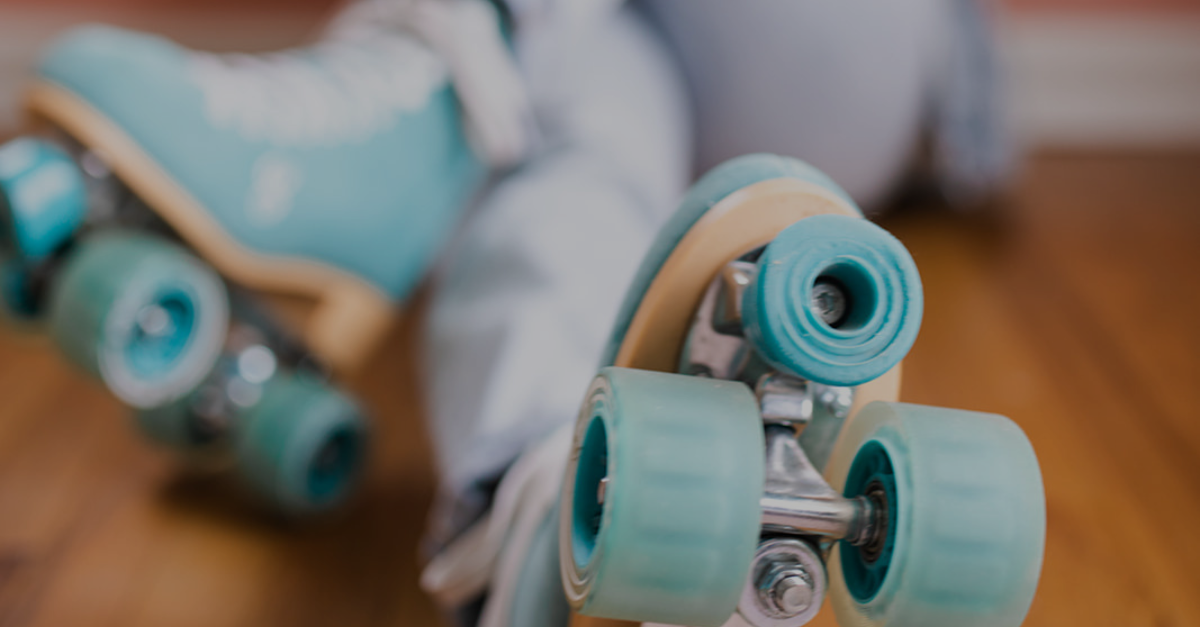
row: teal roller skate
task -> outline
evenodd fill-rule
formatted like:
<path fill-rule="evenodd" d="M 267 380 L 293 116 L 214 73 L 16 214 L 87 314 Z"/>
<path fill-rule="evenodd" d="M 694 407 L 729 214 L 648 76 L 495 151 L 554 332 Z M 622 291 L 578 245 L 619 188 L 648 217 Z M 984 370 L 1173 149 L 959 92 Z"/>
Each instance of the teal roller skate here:
<path fill-rule="evenodd" d="M 922 314 L 921 284 L 911 257 L 894 238 L 866 221 L 842 191 L 819 172 L 793 159 L 756 154 L 730 161 L 699 181 L 657 239 L 626 297 L 605 362 L 579 412 L 559 509 L 558 554 L 563 587 L 575 627 L 632 621 L 710 627 L 726 624 L 777 627 L 804 625 L 816 615 L 828 595 L 839 623 L 846 626 L 1017 627 L 1029 609 L 1039 578 L 1045 531 L 1045 503 L 1037 459 L 1021 428 L 1002 416 L 897 403 L 900 362 L 914 341 Z M 516 602 L 510 624 L 548 624 Z M 541 572 L 530 560 L 523 572 Z"/>
<path fill-rule="evenodd" d="M 200 462 L 237 466 L 246 481 L 287 511 L 315 511 L 339 501 L 358 475 L 367 433 L 356 405 L 330 385 L 328 375 L 349 372 L 362 363 L 428 268 L 488 173 L 476 126 L 468 134 L 450 63 L 415 29 L 373 14 L 364 19 L 341 19 L 321 42 L 309 48 L 264 55 L 220 55 L 186 50 L 162 38 L 103 26 L 82 27 L 61 38 L 44 56 L 24 103 L 42 137 L 23 137 L 0 147 L 0 300 L 8 319 L 45 326 L 67 357 L 137 411 L 139 426 L 150 438 Z M 483 1 L 455 3 L 477 30 L 482 23 L 503 46 L 495 10 Z M 379 11 L 381 3 L 366 3 L 350 11 Z"/>

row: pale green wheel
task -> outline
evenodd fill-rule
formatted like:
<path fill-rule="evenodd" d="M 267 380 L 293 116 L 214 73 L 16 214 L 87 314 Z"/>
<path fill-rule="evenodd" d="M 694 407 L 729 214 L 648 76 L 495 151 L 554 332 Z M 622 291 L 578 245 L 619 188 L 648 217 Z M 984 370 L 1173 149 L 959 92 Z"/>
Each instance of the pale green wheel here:
<path fill-rule="evenodd" d="M 156 237 L 127 232 L 105 232 L 84 239 L 70 255 L 52 287 L 49 301 L 50 333 L 70 360 L 101 379 L 114 394 L 129 405 L 144 409 L 169 403 L 194 389 L 210 371 L 219 356 L 225 338 L 229 315 L 228 297 L 220 277 L 180 247 Z"/>
<path fill-rule="evenodd" d="M 842 627 L 1019 627 L 1029 610 L 1040 574 L 1045 536 L 1045 502 L 1039 466 L 1031 444 L 1018 426 L 1004 416 L 906 404 L 875 402 L 864 408 L 846 428 L 830 460 L 831 477 L 847 497 L 869 496 L 883 510 L 885 523 L 877 541 L 860 547 L 841 542 L 829 560 L 831 602 Z"/>
<path fill-rule="evenodd" d="M 577 422 L 572 454 L 564 484 L 559 533 L 561 569 L 568 601 L 580 613 L 607 618 L 708 627 L 724 624 L 736 608 L 759 538 L 764 467 L 763 429 L 755 396 L 741 383 L 622 368 L 604 368 L 593 381 Z"/>
<path fill-rule="evenodd" d="M 879 227 L 861 218 L 829 214 L 805 218 L 785 229 L 767 246 L 758 262 L 759 271 L 743 297 L 743 318 L 746 334 L 760 356 L 776 368 L 813 381 L 840 386 L 858 385 L 874 379 L 896 366 L 914 344 L 922 319 L 923 295 L 918 271 L 909 253 L 897 239 Z"/>
<path fill-rule="evenodd" d="M 331 508 L 344 500 L 359 479 L 366 458 L 367 428 L 365 418 L 354 402 L 327 384 L 302 374 L 279 373 L 263 385 L 261 400 L 238 417 L 236 441 L 237 463 L 241 474 L 252 487 L 284 512 L 302 514 Z"/>

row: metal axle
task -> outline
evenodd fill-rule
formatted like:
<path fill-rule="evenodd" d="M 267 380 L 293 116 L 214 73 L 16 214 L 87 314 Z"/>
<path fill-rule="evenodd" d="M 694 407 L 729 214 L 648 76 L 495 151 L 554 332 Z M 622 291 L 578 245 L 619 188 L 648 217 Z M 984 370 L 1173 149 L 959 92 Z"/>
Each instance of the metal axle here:
<path fill-rule="evenodd" d="M 807 458 L 796 439 L 794 429 L 780 425 L 767 425 L 766 430 L 766 477 L 764 494 L 760 500 L 763 527 L 769 530 L 799 535 L 819 536 L 830 539 L 846 540 L 856 545 L 870 542 L 875 526 L 875 507 L 868 498 L 847 499 L 833 490 Z"/>

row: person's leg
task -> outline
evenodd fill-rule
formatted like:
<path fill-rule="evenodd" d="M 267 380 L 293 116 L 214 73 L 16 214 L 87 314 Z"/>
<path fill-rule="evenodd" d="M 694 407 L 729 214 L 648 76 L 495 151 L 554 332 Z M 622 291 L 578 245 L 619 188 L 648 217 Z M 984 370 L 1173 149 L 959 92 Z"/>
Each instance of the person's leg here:
<path fill-rule="evenodd" d="M 800 157 L 829 173 L 868 211 L 879 208 L 921 165 L 949 201 L 967 203 L 981 200 L 1005 183 L 1014 164 L 1013 146 L 1004 124 L 994 47 L 987 11 L 981 0 L 879 0 L 849 3 L 831 0 L 801 2 L 700 0 L 642 0 L 653 22 L 681 64 L 696 104 L 698 167 L 702 171 L 745 153 L 770 152 Z"/>
<path fill-rule="evenodd" d="M 625 288 L 654 232 L 682 191 L 688 172 L 688 116 L 681 86 L 664 55 L 635 16 L 627 11 L 565 40 L 550 32 L 518 39 L 518 53 L 543 134 L 543 149 L 533 160 L 495 185 L 449 253 L 428 313 L 425 360 L 431 428 L 443 492 L 430 535 L 435 543 L 444 542 L 481 514 L 498 476 L 528 445 L 574 419 L 581 396 L 594 372 Z"/>
<path fill-rule="evenodd" d="M 732 158 L 753 152 L 768 152 L 799 157 L 828 173 L 868 210 L 877 205 L 892 191 L 912 160 L 920 125 L 923 121 L 939 38 L 943 36 L 940 0 L 844 2 L 829 0 L 802 2 L 698 0 L 644 0 L 650 15 L 684 70 L 696 103 L 698 167 L 702 172 Z"/>

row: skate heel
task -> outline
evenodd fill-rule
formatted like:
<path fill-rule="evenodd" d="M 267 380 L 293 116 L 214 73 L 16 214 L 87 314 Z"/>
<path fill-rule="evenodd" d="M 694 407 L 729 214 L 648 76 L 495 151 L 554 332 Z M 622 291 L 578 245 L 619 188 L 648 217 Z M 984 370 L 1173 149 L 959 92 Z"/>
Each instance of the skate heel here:
<path fill-rule="evenodd" d="M 361 366 L 395 319 L 395 307 L 382 294 L 366 285 L 351 283 L 346 283 L 333 287 L 313 306 L 304 324 L 303 334 L 310 349 L 339 371 L 351 372 Z"/>

